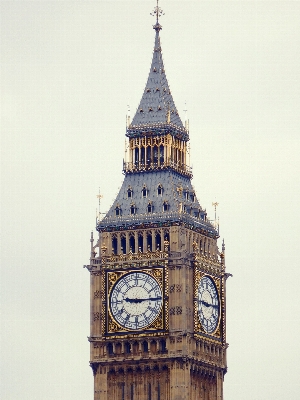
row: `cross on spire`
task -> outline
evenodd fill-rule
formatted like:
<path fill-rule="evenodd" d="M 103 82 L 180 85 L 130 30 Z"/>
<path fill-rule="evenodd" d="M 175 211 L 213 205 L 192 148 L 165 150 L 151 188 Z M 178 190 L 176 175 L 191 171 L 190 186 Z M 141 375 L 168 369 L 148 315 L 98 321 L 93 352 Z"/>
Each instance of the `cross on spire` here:
<path fill-rule="evenodd" d="M 159 18 L 164 14 L 163 10 L 159 7 L 158 2 L 160 0 L 157 0 L 157 4 L 152 13 L 149 14 L 153 16 L 157 15 L 156 16 L 156 24 L 152 27 L 156 30 L 160 30 L 161 29 L 161 25 L 159 23 Z"/>

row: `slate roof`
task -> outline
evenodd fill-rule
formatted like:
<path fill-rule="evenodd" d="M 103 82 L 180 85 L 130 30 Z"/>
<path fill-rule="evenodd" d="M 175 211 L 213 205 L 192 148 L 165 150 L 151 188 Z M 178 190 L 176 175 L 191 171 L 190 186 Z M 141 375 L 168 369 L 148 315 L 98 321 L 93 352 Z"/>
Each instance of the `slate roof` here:
<path fill-rule="evenodd" d="M 170 123 L 173 124 L 179 128 L 184 128 L 173 99 L 168 83 L 164 67 L 159 33 L 161 27 L 158 23 L 153 27 L 156 31 L 154 48 L 152 61 L 147 83 L 140 102 L 139 106 L 133 119 L 130 127 L 136 127 L 147 124 L 161 123 L 165 124 L 168 119 L 168 114 L 169 110 Z"/>
<path fill-rule="evenodd" d="M 122 186 L 113 204 L 107 214 L 98 224 L 97 229 L 100 230 L 109 226 L 113 227 L 130 225 L 142 223 L 150 223 L 170 221 L 186 221 L 191 224 L 209 231 L 214 237 L 217 233 L 215 229 L 210 222 L 203 219 L 205 214 L 200 205 L 193 189 L 190 179 L 172 170 L 161 170 L 163 171 L 143 172 L 136 174 L 129 174 L 125 176 Z M 158 187 L 160 184 L 162 188 L 162 195 L 158 194 Z M 120 216 L 116 215 L 116 210 L 117 206 L 120 210 Z M 147 194 L 144 198 L 142 190 L 146 188 Z M 131 206 L 135 207 L 135 213 L 131 214 Z M 152 207 L 152 211 L 148 212 L 148 206 L 150 203 Z M 132 190 L 132 195 L 128 198 L 128 191 Z M 164 204 L 167 204 L 167 210 L 164 211 Z"/>

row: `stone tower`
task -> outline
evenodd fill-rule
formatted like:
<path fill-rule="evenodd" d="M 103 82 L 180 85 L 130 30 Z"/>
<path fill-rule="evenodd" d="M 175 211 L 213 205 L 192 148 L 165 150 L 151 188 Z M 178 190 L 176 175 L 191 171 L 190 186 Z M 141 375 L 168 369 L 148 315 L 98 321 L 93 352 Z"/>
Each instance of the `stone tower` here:
<path fill-rule="evenodd" d="M 226 298 L 225 247 L 220 253 L 217 245 L 218 231 L 215 225 L 208 220 L 205 210 L 200 206 L 191 182 L 192 172 L 187 163 L 187 143 L 189 139 L 188 127 L 183 125 L 172 97 L 165 71 L 162 56 L 159 18 L 161 11 L 158 5 L 155 9 L 156 18 L 154 51 L 148 79 L 138 108 L 132 122 L 128 122 L 126 135 L 129 141 L 129 155 L 124 162 L 123 171 L 125 176 L 121 189 L 106 216 L 97 222 L 98 239 L 95 243 L 92 234 L 90 263 L 87 267 L 90 273 L 91 304 L 90 347 L 90 363 L 94 376 L 94 400 L 223 400 L 223 381 L 226 370 Z"/>

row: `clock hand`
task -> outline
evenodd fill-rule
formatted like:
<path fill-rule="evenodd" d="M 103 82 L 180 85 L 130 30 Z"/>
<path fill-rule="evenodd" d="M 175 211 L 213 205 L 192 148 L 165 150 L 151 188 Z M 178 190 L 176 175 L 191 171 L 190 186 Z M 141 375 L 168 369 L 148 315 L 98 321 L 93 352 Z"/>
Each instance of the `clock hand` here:
<path fill-rule="evenodd" d="M 218 305 L 210 304 L 202 300 L 200 302 L 206 306 L 207 307 L 219 308 L 218 307 Z"/>
<path fill-rule="evenodd" d="M 150 298 L 146 298 L 142 299 L 144 298 L 138 299 L 139 298 L 133 299 L 131 299 L 127 297 L 127 298 L 123 299 L 127 302 L 132 303 L 140 303 L 144 301 L 150 301 L 161 300 L 162 298 L 163 297 Z"/>
<path fill-rule="evenodd" d="M 145 299 L 146 300 L 153 301 L 160 300 L 163 298 L 161 297 L 155 297 L 157 298 L 153 298 Z"/>
<path fill-rule="evenodd" d="M 128 297 L 124 299 L 126 302 L 133 303 L 139 303 L 143 300 L 139 299 L 129 299 Z"/>

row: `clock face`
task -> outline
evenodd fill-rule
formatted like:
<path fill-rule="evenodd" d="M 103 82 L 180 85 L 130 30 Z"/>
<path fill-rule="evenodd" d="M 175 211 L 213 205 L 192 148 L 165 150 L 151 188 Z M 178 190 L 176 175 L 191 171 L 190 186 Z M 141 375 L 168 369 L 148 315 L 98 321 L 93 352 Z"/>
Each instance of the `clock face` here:
<path fill-rule="evenodd" d="M 162 305 L 162 292 L 159 284 L 152 276 L 144 272 L 131 272 L 121 277 L 115 284 L 111 292 L 110 299 L 110 308 L 113 318 L 123 327 L 130 330 L 139 330 L 148 326 L 156 319 L 160 312 Z"/>
<path fill-rule="evenodd" d="M 203 276 L 199 283 L 198 290 L 198 314 L 200 322 L 204 330 L 208 333 L 213 333 L 216 329 L 218 325 L 219 317 L 219 299 L 217 290 L 214 283 L 212 279 L 207 276 Z"/>

